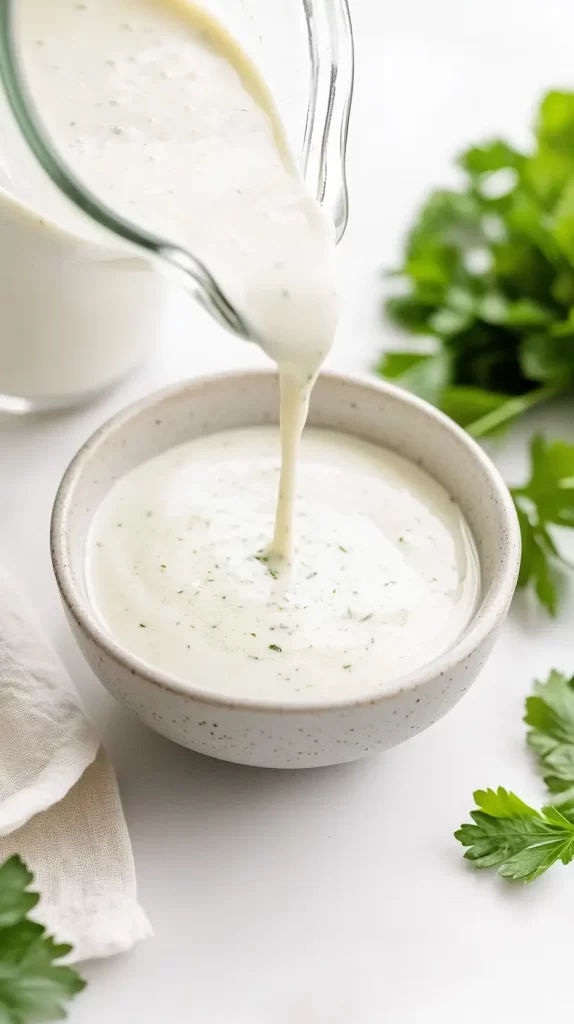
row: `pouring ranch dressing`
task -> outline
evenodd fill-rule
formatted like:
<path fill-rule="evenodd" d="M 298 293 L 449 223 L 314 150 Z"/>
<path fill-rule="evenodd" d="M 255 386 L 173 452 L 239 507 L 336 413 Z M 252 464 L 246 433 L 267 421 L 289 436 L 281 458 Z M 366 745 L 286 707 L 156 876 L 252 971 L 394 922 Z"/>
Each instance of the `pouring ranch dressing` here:
<path fill-rule="evenodd" d="M 333 269 L 334 226 L 309 193 L 298 172 L 271 97 L 253 65 L 221 25 L 200 7 L 178 0 L 21 0 L 20 24 L 25 59 L 33 94 L 42 97 L 42 108 L 49 130 L 80 177 L 113 208 L 141 225 L 187 247 L 204 262 L 233 304 L 245 314 L 266 353 L 279 365 L 281 377 L 282 475 L 270 557 L 290 561 L 293 545 L 293 514 L 297 452 L 313 383 L 332 343 L 338 318 Z"/>
<path fill-rule="evenodd" d="M 333 277 L 334 229 L 300 179 L 271 101 L 254 68 L 221 27 L 199 9 L 179 0 L 23 0 L 27 36 L 34 55 L 34 91 L 41 90 L 52 133 L 66 143 L 69 161 L 94 190 L 138 222 L 188 246 L 201 258 L 256 330 L 262 346 L 278 364 L 281 377 L 281 439 L 273 428 L 254 428 L 200 438 L 162 454 L 129 473 L 113 487 L 95 516 L 87 546 L 86 578 L 93 605 L 116 639 L 153 666 L 223 694 L 288 701 L 361 695 L 378 690 L 447 649 L 465 627 L 477 602 L 478 574 L 473 542 L 460 512 L 440 486 L 407 462 L 366 442 L 325 431 L 305 431 L 297 480 L 300 441 L 312 386 L 333 339 L 337 315 Z M 297 485 L 297 532 L 292 529 Z"/>

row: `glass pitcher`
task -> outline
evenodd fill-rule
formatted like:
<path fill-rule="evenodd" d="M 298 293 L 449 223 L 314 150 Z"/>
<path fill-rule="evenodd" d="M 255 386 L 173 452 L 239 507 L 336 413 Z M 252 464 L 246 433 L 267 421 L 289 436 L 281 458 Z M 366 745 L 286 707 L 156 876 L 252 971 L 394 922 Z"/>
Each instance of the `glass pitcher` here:
<path fill-rule="evenodd" d="M 92 193 L 70 170 L 50 134 L 40 98 L 30 88 L 19 39 L 19 12 L 28 0 L 4 0 L 0 7 L 0 74 L 5 91 L 0 90 L 0 246 L 20 254 L 0 295 L 5 323 L 0 336 L 0 389 L 5 405 L 32 407 L 70 403 L 113 384 L 140 358 L 158 333 L 165 302 L 165 279 L 151 272 L 154 265 L 176 277 L 223 325 L 244 339 L 253 340 L 251 328 L 204 265 L 189 251 L 130 222 Z M 205 0 L 199 5 L 218 18 L 247 53 L 269 86 L 291 146 L 308 186 L 333 219 L 339 241 L 347 222 L 345 154 L 353 78 L 352 32 L 347 0 Z"/>

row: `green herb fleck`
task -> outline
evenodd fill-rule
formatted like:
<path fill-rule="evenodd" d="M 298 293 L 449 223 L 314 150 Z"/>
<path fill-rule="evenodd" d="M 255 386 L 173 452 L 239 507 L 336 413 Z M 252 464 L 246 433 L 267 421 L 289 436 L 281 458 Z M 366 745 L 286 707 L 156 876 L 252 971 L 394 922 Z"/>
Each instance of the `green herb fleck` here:
<path fill-rule="evenodd" d="M 271 644 L 267 646 L 270 650 L 281 653 L 283 649 L 279 646 L 275 644 Z"/>
<path fill-rule="evenodd" d="M 143 629 L 147 628 L 145 624 L 141 623 L 139 624 L 140 628 L 145 628 Z"/>
<path fill-rule="evenodd" d="M 343 669 L 346 670 L 350 670 L 352 666 L 351 664 L 345 664 L 347 665 L 343 665 Z"/>
<path fill-rule="evenodd" d="M 340 551 L 344 553 L 348 553 L 348 549 L 342 545 L 338 545 Z"/>
<path fill-rule="evenodd" d="M 273 579 L 277 579 L 279 575 L 278 571 L 269 566 L 268 561 L 269 556 L 265 553 L 255 554 L 254 558 L 265 566 L 266 570 Z"/>

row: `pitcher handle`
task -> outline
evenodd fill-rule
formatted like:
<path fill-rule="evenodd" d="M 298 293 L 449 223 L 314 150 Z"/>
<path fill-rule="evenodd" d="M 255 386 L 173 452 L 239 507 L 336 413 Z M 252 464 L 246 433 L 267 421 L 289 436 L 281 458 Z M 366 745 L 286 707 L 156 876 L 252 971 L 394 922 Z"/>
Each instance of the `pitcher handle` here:
<path fill-rule="evenodd" d="M 354 41 L 348 0 L 302 0 L 307 21 L 309 58 L 311 70 L 310 97 L 300 164 L 303 175 L 319 202 L 331 216 L 335 225 L 337 243 L 342 238 L 348 222 L 348 192 L 346 176 L 346 154 L 350 114 L 354 84 Z"/>

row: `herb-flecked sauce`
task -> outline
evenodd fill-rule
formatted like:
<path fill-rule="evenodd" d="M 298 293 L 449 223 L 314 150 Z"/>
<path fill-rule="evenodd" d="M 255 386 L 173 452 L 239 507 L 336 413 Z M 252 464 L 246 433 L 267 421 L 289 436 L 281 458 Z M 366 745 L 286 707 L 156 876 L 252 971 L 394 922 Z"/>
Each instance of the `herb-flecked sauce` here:
<path fill-rule="evenodd" d="M 442 487 L 407 460 L 366 441 L 325 430 L 307 429 L 303 435 L 298 490 L 294 558 L 290 568 L 278 570 L 264 554 L 274 521 L 274 497 L 280 469 L 279 433 L 275 427 L 254 427 L 199 438 L 162 454 L 131 471 L 113 487 L 95 516 L 88 546 L 87 575 L 91 601 L 115 637 L 148 663 L 192 683 L 224 694 L 289 702 L 364 695 L 387 689 L 398 677 L 430 661 L 454 642 L 471 618 L 479 591 L 478 561 L 470 533 L 461 512 Z"/>

